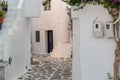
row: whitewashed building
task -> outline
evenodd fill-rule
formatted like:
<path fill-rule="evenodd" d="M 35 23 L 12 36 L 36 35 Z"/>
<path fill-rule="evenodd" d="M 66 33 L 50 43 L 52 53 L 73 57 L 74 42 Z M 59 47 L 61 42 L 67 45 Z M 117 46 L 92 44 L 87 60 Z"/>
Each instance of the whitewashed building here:
<path fill-rule="evenodd" d="M 49 54 L 53 57 L 65 57 L 67 58 L 71 56 L 71 47 L 70 32 L 69 28 L 70 28 L 69 24 L 70 22 L 69 17 L 67 13 L 67 5 L 63 2 L 60 0 L 51 0 L 51 2 L 44 6 L 42 6 L 42 10 L 43 10 L 41 14 L 41 17 L 40 18 L 36 18 L 32 19 L 32 53 L 39 54 Z"/>
<path fill-rule="evenodd" d="M 36 17 L 40 17 L 41 11 L 41 0 L 36 0 L 32 1 L 26 0 L 8 0 L 8 11 L 6 17 L 2 26 L 2 30 L 0 32 L 0 80 L 17 80 L 18 76 L 19 76 L 25 72 L 30 66 L 31 48 L 31 41 L 30 43 L 31 38 L 30 33 L 31 35 L 31 18 Z M 31 12 L 33 11 L 34 13 Z"/>
<path fill-rule="evenodd" d="M 17 78 L 27 70 L 30 66 L 30 61 L 31 53 L 40 54 L 50 54 L 52 58 L 53 57 L 65 57 L 67 58 L 71 56 L 71 43 L 69 27 L 69 16 L 67 15 L 66 4 L 60 0 L 52 0 L 50 4 L 52 5 L 50 6 L 41 6 L 41 0 L 13 0 L 15 1 L 8 0 L 9 6 L 8 12 L 4 22 L 2 30 L 0 36 L 0 60 L 4 60 L 0 62 L 0 80 L 4 79 L 7 80 L 17 80 Z M 76 11 L 72 13 L 73 27 L 73 53 L 72 76 L 72 80 L 108 80 L 108 76 L 107 73 L 110 73 L 113 77 L 114 50 L 116 45 L 114 41 L 111 28 L 104 26 L 109 23 L 108 22 L 112 20 L 111 16 L 108 14 L 107 9 L 106 9 L 101 6 L 86 5 L 83 10 Z"/>
<path fill-rule="evenodd" d="M 72 13 L 73 27 L 73 65 L 72 70 L 73 68 L 72 79 L 75 80 L 110 80 L 108 77 L 108 73 L 111 74 L 112 79 L 114 75 L 114 70 L 114 52 L 116 45 L 113 36 L 113 32 L 112 27 L 113 27 L 110 22 L 112 21 L 112 17 L 111 17 L 106 9 L 101 6 L 86 5 L 84 8 L 78 11 L 76 11 Z M 107 26 L 105 25 L 109 23 L 110 25 Z"/>

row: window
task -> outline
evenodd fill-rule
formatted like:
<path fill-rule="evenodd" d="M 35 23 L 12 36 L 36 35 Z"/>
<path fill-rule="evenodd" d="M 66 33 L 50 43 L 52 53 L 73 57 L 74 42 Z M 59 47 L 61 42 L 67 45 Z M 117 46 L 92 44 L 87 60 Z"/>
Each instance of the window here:
<path fill-rule="evenodd" d="M 98 29 L 98 24 L 96 24 L 96 29 Z"/>
<path fill-rule="evenodd" d="M 106 26 L 106 29 L 110 29 L 110 25 L 108 23 Z"/>
<path fill-rule="evenodd" d="M 35 31 L 36 38 L 36 42 L 40 42 L 40 31 Z"/>
<path fill-rule="evenodd" d="M 44 8 L 44 11 L 48 11 L 51 10 L 51 0 L 46 0 L 43 4 Z"/>

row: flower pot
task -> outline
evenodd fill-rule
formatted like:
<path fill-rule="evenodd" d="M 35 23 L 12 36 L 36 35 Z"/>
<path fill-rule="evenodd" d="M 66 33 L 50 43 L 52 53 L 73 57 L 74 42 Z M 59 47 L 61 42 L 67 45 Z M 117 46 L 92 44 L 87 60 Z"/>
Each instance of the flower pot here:
<path fill-rule="evenodd" d="M 4 19 L 4 17 L 0 17 L 0 23 L 3 23 Z"/>
<path fill-rule="evenodd" d="M 4 14 L 4 16 L 3 14 L 4 18 L 6 18 L 7 10 L 7 8 L 2 8 L 2 10 Z"/>

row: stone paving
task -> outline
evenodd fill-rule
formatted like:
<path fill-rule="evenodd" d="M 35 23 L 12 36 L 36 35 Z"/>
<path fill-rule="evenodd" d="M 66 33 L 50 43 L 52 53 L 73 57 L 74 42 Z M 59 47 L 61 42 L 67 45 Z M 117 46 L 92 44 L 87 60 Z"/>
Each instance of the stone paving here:
<path fill-rule="evenodd" d="M 28 69 L 28 72 L 20 77 L 19 76 L 18 80 L 72 80 L 72 63 L 71 58 L 52 58 L 48 55 L 33 55 L 32 63 L 31 67 L 32 65 L 32 69 Z"/>

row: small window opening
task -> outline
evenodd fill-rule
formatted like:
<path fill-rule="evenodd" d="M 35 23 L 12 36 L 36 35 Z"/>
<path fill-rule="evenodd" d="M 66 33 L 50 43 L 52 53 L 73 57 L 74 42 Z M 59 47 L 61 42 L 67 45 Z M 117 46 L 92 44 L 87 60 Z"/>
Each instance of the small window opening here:
<path fill-rule="evenodd" d="M 36 35 L 35 33 L 36 37 L 36 42 L 40 42 L 40 31 L 35 31 Z"/>
<path fill-rule="evenodd" d="M 106 26 L 106 29 L 110 29 L 110 25 L 108 23 Z"/>
<path fill-rule="evenodd" d="M 96 29 L 98 29 L 98 24 L 96 24 Z"/>

